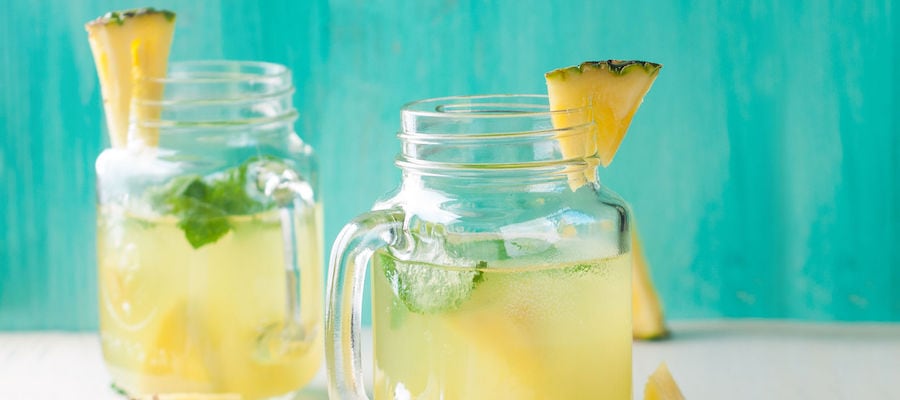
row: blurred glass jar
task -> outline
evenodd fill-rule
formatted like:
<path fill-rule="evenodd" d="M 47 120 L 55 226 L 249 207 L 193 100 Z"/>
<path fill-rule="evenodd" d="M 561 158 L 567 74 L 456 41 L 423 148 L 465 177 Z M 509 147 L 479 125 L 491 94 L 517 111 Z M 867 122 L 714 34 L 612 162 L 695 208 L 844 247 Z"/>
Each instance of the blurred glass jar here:
<path fill-rule="evenodd" d="M 317 168 L 313 152 L 292 130 L 298 114 L 291 103 L 294 90 L 289 69 L 281 65 L 257 62 L 199 61 L 172 64 L 168 77 L 143 81 L 145 93 L 163 90 L 162 100 L 143 99 L 138 91 L 132 105 L 128 146 L 105 150 L 96 161 L 98 197 L 98 265 L 101 339 L 104 358 L 116 386 L 132 396 L 163 393 L 238 394 L 246 399 L 270 398 L 294 392 L 311 380 L 321 364 L 322 286 L 322 214 L 317 192 Z"/>

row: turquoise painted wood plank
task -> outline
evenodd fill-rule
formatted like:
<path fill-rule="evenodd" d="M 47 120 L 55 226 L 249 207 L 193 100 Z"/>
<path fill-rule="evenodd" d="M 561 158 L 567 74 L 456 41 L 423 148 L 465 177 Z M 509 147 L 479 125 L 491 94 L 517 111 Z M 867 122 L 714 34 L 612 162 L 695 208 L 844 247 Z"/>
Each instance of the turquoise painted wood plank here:
<path fill-rule="evenodd" d="M 897 54 L 899 13 L 890 0 L 756 1 L 745 4 L 708 1 L 659 3 L 648 0 L 625 2 L 453 1 L 428 2 L 294 1 L 235 1 L 207 0 L 185 3 L 172 0 L 151 3 L 179 12 L 173 59 L 221 58 L 269 60 L 291 66 L 297 82 L 298 132 L 320 152 L 326 205 L 326 240 L 330 243 L 342 225 L 398 182 L 399 172 L 393 166 L 400 105 L 408 101 L 428 97 L 461 94 L 544 91 L 542 73 L 556 67 L 596 58 L 650 59 L 666 65 L 641 109 L 615 163 L 602 173 L 602 180 L 632 202 L 667 310 L 673 318 L 736 317 L 900 321 L 900 128 L 897 123 L 900 65 Z M 93 161 L 102 148 L 99 91 L 82 23 L 108 10 L 143 5 L 135 1 L 79 0 L 68 2 L 5 2 L 0 5 L 0 314 L 0 329 L 91 329 L 96 325 Z"/>

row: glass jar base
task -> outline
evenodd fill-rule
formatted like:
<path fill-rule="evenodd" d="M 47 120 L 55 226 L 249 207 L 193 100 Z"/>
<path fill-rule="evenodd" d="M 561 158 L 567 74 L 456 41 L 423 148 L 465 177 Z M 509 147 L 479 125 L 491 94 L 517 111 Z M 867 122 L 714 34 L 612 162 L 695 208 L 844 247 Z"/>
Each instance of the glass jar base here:
<path fill-rule="evenodd" d="M 277 392 L 272 382 L 260 381 L 252 394 L 232 392 L 222 392 L 216 390 L 206 383 L 189 381 L 179 377 L 167 376 L 155 376 L 127 371 L 123 369 L 108 365 L 107 369 L 112 377 L 110 387 L 124 399 L 142 400 L 146 399 L 159 400 L 302 400 L 327 399 L 327 393 L 324 388 L 304 388 L 302 385 L 284 392 Z M 309 378 L 303 380 L 304 384 L 308 384 Z"/>

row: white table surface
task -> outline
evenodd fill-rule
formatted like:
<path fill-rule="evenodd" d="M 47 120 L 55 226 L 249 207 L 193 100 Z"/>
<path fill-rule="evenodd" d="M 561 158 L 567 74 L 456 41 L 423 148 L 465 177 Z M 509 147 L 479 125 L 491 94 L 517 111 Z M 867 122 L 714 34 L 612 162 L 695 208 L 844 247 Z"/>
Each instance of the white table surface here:
<path fill-rule="evenodd" d="M 845 399 L 852 400 L 900 400 L 900 324 L 825 324 L 761 321 L 706 321 L 672 323 L 674 336 L 666 341 L 636 343 L 634 347 L 634 399 L 641 399 L 645 380 L 661 361 L 666 362 L 688 399 L 809 400 Z M 0 400 L 80 399 L 103 400 L 122 399 L 110 390 L 109 379 L 103 367 L 96 333 L 21 332 L 0 333 Z M 322 371 L 297 400 L 326 399 L 324 377 Z"/>

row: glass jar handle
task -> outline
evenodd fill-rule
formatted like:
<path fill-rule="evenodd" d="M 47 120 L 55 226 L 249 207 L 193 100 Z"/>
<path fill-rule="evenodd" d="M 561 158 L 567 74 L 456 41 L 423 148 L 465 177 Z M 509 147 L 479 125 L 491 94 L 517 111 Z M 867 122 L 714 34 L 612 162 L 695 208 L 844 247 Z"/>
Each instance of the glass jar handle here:
<path fill-rule="evenodd" d="M 371 257 L 376 250 L 393 245 L 400 236 L 404 215 L 398 210 L 371 211 L 358 217 L 342 229 L 334 244 L 329 265 L 329 273 L 325 319 L 325 331 L 328 389 L 330 398 L 349 399 L 368 399 L 363 384 L 360 342 L 362 298 L 366 270 Z"/>
<path fill-rule="evenodd" d="M 321 268 L 317 265 L 305 265 L 301 260 L 315 260 L 319 257 L 298 257 L 298 228 L 306 230 L 304 236 L 315 245 L 310 247 L 307 251 L 321 251 L 316 248 L 319 240 L 315 222 L 315 203 L 313 186 L 295 171 L 279 161 L 266 161 L 255 162 L 248 171 L 258 191 L 278 207 L 282 234 L 284 268 L 286 287 L 286 298 L 284 323 L 269 327 L 260 335 L 258 349 L 264 358 L 273 358 L 291 352 L 314 339 L 316 332 L 308 332 L 303 323 L 301 305 L 301 285 L 304 270 L 309 271 L 310 268 Z M 298 217 L 303 218 L 310 218 L 314 221 L 298 221 Z"/>

